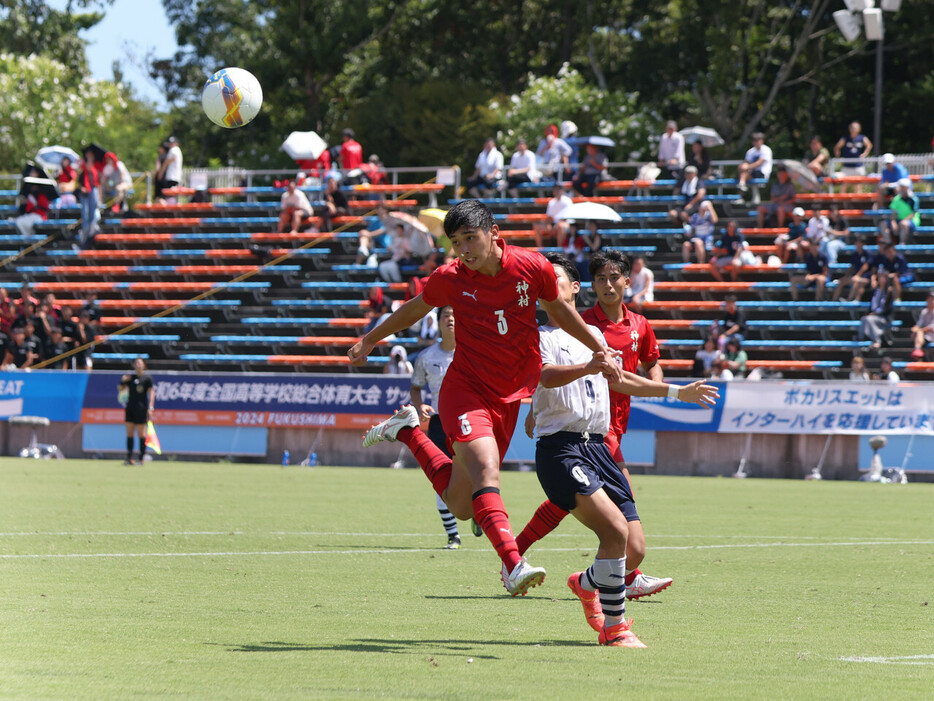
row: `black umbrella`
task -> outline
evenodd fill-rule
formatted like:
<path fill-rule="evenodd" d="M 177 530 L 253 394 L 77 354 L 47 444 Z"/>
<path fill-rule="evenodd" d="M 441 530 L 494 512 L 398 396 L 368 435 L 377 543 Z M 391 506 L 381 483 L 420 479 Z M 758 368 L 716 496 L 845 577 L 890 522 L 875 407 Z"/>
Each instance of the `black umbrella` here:
<path fill-rule="evenodd" d="M 20 192 L 20 195 L 25 196 L 31 193 L 38 194 L 44 194 L 51 201 L 58 198 L 59 195 L 56 182 L 50 178 L 44 170 L 30 161 L 29 160 L 23 170 L 23 175 Z"/>
<path fill-rule="evenodd" d="M 104 161 L 104 157 L 107 152 L 105 149 L 96 143 L 93 142 L 83 147 L 82 152 L 82 156 L 88 151 L 93 152 L 96 161 L 100 163 Z"/>

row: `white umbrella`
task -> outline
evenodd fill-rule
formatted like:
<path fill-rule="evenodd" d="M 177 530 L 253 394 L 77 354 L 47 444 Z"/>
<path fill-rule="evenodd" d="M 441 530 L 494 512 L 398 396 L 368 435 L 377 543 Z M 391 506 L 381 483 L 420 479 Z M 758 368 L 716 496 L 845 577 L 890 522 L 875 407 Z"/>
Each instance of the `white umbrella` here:
<path fill-rule="evenodd" d="M 280 148 L 286 152 L 289 156 L 295 160 L 316 160 L 327 147 L 327 145 L 316 132 L 312 131 L 303 132 L 293 131 L 283 143 Z"/>
<path fill-rule="evenodd" d="M 678 131 L 684 138 L 686 143 L 693 143 L 699 140 L 705 148 L 709 148 L 722 145 L 725 143 L 723 139 L 716 130 L 707 127 L 697 126 L 693 126 Z"/>
<path fill-rule="evenodd" d="M 621 218 L 619 214 L 609 206 L 589 201 L 586 201 L 573 204 L 567 207 L 556 216 L 556 219 L 568 219 L 588 221 L 599 221 L 620 222 Z"/>
<path fill-rule="evenodd" d="M 799 161 L 787 159 L 777 162 L 779 165 L 784 166 L 794 184 L 798 187 L 812 192 L 816 192 L 820 190 L 820 184 L 815 175 L 809 168 Z"/>
<path fill-rule="evenodd" d="M 64 157 L 70 158 L 73 167 L 76 167 L 82 157 L 68 146 L 54 145 L 39 149 L 35 158 L 37 163 L 43 167 L 48 173 L 57 174 L 61 168 L 61 162 Z"/>

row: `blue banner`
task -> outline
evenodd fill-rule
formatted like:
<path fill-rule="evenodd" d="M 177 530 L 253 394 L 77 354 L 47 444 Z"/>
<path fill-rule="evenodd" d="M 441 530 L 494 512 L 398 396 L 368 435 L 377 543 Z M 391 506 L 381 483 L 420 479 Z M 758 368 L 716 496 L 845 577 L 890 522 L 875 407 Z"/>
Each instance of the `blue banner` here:
<path fill-rule="evenodd" d="M 81 416 L 82 402 L 90 375 L 86 372 L 42 370 L 33 372 L 20 371 L 14 372 L 0 372 L 0 419 L 7 419 L 12 416 L 27 415 L 45 417 L 54 422 L 78 422 Z"/>
<path fill-rule="evenodd" d="M 632 397 L 629 421 L 627 430 L 676 431 L 699 432 L 719 432 L 722 413 L 727 401 L 728 384 L 715 382 L 721 395 L 716 405 L 710 409 L 694 404 L 689 404 L 675 399 L 648 397 Z"/>

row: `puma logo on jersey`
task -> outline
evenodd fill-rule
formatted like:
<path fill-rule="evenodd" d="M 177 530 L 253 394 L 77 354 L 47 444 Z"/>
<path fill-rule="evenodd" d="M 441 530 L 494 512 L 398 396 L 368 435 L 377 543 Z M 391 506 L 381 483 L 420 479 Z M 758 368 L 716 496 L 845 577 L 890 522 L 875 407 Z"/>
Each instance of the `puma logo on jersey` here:
<path fill-rule="evenodd" d="M 477 292 L 477 290 L 476 289 L 473 293 L 465 291 L 461 291 L 463 296 L 467 296 L 473 298 L 476 303 L 478 301 L 476 296 Z"/>

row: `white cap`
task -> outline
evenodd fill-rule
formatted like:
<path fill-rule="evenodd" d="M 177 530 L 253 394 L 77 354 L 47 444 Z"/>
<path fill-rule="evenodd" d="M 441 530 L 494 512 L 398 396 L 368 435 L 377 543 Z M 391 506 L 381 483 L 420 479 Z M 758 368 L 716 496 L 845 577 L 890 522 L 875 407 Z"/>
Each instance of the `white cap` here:
<path fill-rule="evenodd" d="M 805 210 L 800 207 L 796 207 L 792 210 L 792 214 L 795 215 L 803 217 L 805 216 Z"/>
<path fill-rule="evenodd" d="M 564 120 L 560 126 L 560 130 L 562 138 L 566 138 L 573 135 L 577 134 L 578 128 L 576 124 L 572 121 L 568 120 Z"/>
<path fill-rule="evenodd" d="M 898 181 L 898 186 L 903 187 L 907 187 L 905 188 L 911 189 L 912 185 L 910 178 L 903 178 Z"/>
<path fill-rule="evenodd" d="M 891 153 L 885 153 L 882 158 L 882 162 L 885 164 L 890 164 L 895 162 L 895 156 Z"/>

